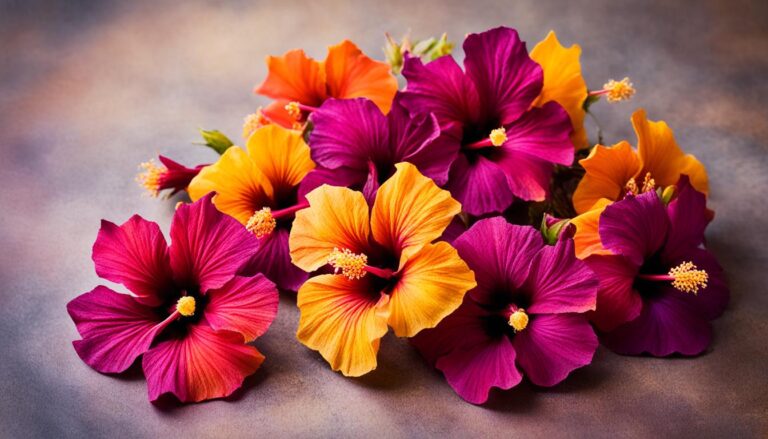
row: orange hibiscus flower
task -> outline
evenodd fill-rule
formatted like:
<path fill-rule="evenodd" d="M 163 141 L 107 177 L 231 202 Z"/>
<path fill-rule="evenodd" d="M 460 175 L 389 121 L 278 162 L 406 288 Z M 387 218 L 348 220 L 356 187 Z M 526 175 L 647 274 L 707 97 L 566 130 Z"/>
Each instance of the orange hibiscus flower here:
<path fill-rule="evenodd" d="M 388 64 L 374 60 L 365 55 L 354 43 L 345 40 L 338 44 L 330 47 L 325 61 L 317 61 L 307 56 L 303 50 L 297 49 L 292 50 L 279 57 L 267 56 L 268 74 L 263 83 L 255 88 L 254 92 L 276 100 L 260 112 L 269 120 L 289 128 L 305 121 L 308 113 L 329 98 L 345 99 L 363 97 L 370 98 L 385 114 L 389 109 L 397 89 L 397 79 L 392 75 Z"/>
<path fill-rule="evenodd" d="M 582 258 L 597 253 L 607 253 L 602 247 L 597 233 L 599 216 L 605 206 L 624 197 L 628 193 L 638 194 L 652 190 L 663 190 L 677 183 L 681 175 L 687 175 L 692 185 L 697 191 L 707 194 L 708 190 L 707 174 L 703 164 L 692 155 L 684 153 L 675 141 L 672 131 L 664 121 L 648 121 L 644 109 L 638 109 L 632 116 L 631 120 L 637 136 L 637 152 L 633 149 L 627 141 L 622 141 L 610 147 L 598 145 L 593 149 L 588 157 L 580 161 L 586 172 L 573 195 L 574 208 L 579 215 L 571 221 L 577 228 L 575 239 L 577 255 Z"/>
<path fill-rule="evenodd" d="M 323 185 L 306 195 L 311 207 L 297 212 L 289 242 L 292 262 L 308 272 L 331 266 L 336 274 L 324 274 L 311 278 L 299 289 L 297 301 L 301 314 L 297 337 L 305 345 L 320 352 L 333 368 L 348 376 L 360 376 L 376 368 L 380 340 L 391 326 L 398 337 L 412 337 L 423 329 L 434 327 L 461 304 L 465 293 L 476 285 L 473 273 L 451 245 L 445 242 L 435 242 L 462 207 L 448 192 L 439 188 L 409 163 L 398 163 L 395 174 L 379 188 L 371 212 L 362 193 L 345 188 Z"/>

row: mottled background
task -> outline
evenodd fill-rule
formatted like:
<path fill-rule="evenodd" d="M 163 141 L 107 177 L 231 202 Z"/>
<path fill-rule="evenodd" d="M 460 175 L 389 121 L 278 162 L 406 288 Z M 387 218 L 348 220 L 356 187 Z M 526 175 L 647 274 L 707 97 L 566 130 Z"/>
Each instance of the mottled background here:
<path fill-rule="evenodd" d="M 766 192 L 768 185 L 768 3 L 764 1 L 548 1 L 380 1 L 371 2 L 333 1 L 186 2 L 177 4 L 158 2 L 0 1 L 0 362 L 0 437 L 356 436 L 628 436 L 765 437 L 768 433 L 768 323 Z M 453 39 L 500 24 L 516 27 L 531 46 L 554 28 L 564 43 L 581 43 L 586 81 L 595 88 L 611 77 L 631 76 L 639 92 L 630 104 L 596 105 L 609 142 L 633 136 L 628 119 L 633 107 L 644 106 L 652 119 L 668 120 L 683 147 L 707 164 L 711 180 L 711 204 L 718 216 L 708 231 L 709 243 L 730 274 L 733 296 L 728 312 L 714 324 L 717 335 L 708 353 L 696 359 L 626 358 L 600 348 L 593 363 L 553 389 L 541 390 L 525 384 L 509 392 L 497 392 L 484 408 L 460 401 L 438 373 L 430 370 L 404 340 L 388 337 L 382 342 L 379 370 L 361 379 L 346 379 L 330 370 L 319 356 L 293 339 L 298 316 L 293 299 L 285 298 L 271 331 L 256 343 L 268 360 L 234 399 L 189 406 L 156 408 L 147 401 L 144 381 L 137 373 L 118 379 L 98 374 L 80 361 L 69 343 L 78 336 L 64 309 L 67 302 L 98 283 L 89 254 L 102 217 L 121 223 L 135 212 L 160 223 L 166 232 L 175 203 L 146 198 L 133 180 L 138 163 L 161 151 L 190 165 L 215 159 L 213 152 L 193 145 L 198 127 L 218 128 L 237 138 L 243 116 L 266 102 L 250 91 L 265 75 L 264 56 L 303 46 L 311 56 L 323 57 L 326 46 L 350 37 L 368 53 L 380 58 L 384 31 L 399 35 L 411 28 L 416 37 L 448 32 Z"/>

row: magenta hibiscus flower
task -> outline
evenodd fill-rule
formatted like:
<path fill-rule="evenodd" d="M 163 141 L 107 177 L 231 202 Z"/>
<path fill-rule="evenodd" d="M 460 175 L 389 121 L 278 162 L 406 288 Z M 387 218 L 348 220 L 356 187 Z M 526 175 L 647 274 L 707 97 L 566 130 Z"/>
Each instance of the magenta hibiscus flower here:
<path fill-rule="evenodd" d="M 572 128 L 568 115 L 558 103 L 550 102 L 539 108 L 531 108 L 542 89 L 543 75 L 541 67 L 529 57 L 526 47 L 515 30 L 503 27 L 468 36 L 463 45 L 465 56 L 464 72 L 452 57 L 444 56 L 425 65 L 416 56 L 406 59 L 402 73 L 408 81 L 403 100 L 411 111 L 434 113 L 450 140 L 461 152 L 452 166 L 447 187 L 468 213 L 478 215 L 506 210 L 515 197 L 525 200 L 543 200 L 546 196 L 554 164 L 572 165 L 574 153 L 569 137 Z"/>
<path fill-rule="evenodd" d="M 373 102 L 364 98 L 342 100 L 330 99 L 310 116 L 314 126 L 309 141 L 312 159 L 321 167 L 308 175 L 303 187 L 311 189 L 323 183 L 349 187 L 362 191 L 367 200 L 372 200 L 380 184 L 393 175 L 396 163 L 409 162 L 417 166 L 421 173 L 441 185 L 447 181 L 449 169 L 458 152 L 458 145 L 453 145 L 442 137 L 437 119 L 430 113 L 411 115 L 402 104 L 402 95 L 398 94 L 395 98 L 389 113 L 385 116 Z"/>
<path fill-rule="evenodd" d="M 692 187 L 687 176 L 682 176 L 677 186 L 678 196 L 666 206 L 654 190 L 635 196 L 629 195 L 623 200 L 606 207 L 599 220 L 599 232 L 602 245 L 616 255 L 594 255 L 585 260 L 600 278 L 597 308 L 591 318 L 600 330 L 606 331 L 601 337 L 604 344 L 617 353 L 634 354 L 648 353 L 655 356 L 666 356 L 674 353 L 693 355 L 703 352 L 710 343 L 712 336 L 709 322 L 721 315 L 729 299 L 729 292 L 722 269 L 712 254 L 703 247 L 705 229 L 712 216 L 706 207 L 705 196 Z"/>
<path fill-rule="evenodd" d="M 104 279 L 122 284 L 133 294 L 122 294 L 102 285 L 72 300 L 66 307 L 83 339 L 73 343 L 78 355 L 90 366 L 101 373 L 117 373 L 125 371 L 143 354 L 143 368 L 148 384 L 149 400 L 154 401 L 163 394 L 172 393 L 183 403 L 227 396 L 241 385 L 244 378 L 257 370 L 264 358 L 257 349 L 246 344 L 264 333 L 276 315 L 278 300 L 277 288 L 261 274 L 249 277 L 239 276 L 238 271 L 259 246 L 258 240 L 235 220 L 219 212 L 213 205 L 210 195 L 192 204 L 180 206 L 175 213 L 171 228 L 172 246 L 168 246 L 157 224 L 136 215 L 120 226 L 104 220 L 93 248 L 93 258 L 97 274 Z"/>
<path fill-rule="evenodd" d="M 509 390 L 523 379 L 518 365 L 535 385 L 552 386 L 562 381 L 573 370 L 590 363 L 598 344 L 596 336 L 584 313 L 595 308 L 598 280 L 584 262 L 576 259 L 572 239 L 562 239 L 553 246 L 545 245 L 540 233 L 532 227 L 512 225 L 497 217 L 480 221 L 453 242 L 460 255 L 474 271 L 478 285 L 467 294 L 462 305 L 435 328 L 423 331 L 414 338 L 414 343 L 428 361 L 443 372 L 448 382 L 461 397 L 472 403 L 486 402 L 491 386 Z"/>

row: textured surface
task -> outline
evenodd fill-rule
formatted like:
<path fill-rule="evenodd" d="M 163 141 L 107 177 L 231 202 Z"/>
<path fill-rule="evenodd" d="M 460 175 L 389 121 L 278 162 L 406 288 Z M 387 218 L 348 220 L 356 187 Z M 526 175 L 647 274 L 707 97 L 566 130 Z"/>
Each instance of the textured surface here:
<path fill-rule="evenodd" d="M 691 2 L 543 1 L 444 2 L 436 1 L 377 1 L 365 5 L 348 2 L 238 2 L 229 5 L 190 3 L 181 8 L 150 2 L 50 2 L 5 2 L 0 13 L 0 281 L 0 437 L 138 437 L 291 435 L 472 436 L 651 436 L 744 437 L 768 435 L 768 343 L 766 272 L 768 265 L 765 190 L 768 177 L 768 2 L 735 0 Z M 453 39 L 500 24 L 514 26 L 531 45 L 555 28 L 563 43 L 581 42 L 587 82 L 596 88 L 610 77 L 631 76 L 639 92 L 631 104 L 596 106 L 609 143 L 632 135 L 628 117 L 635 105 L 647 108 L 650 118 L 668 120 L 683 147 L 697 155 L 710 169 L 712 206 L 718 215 L 708 231 L 709 243 L 729 272 L 733 296 L 728 312 L 714 324 L 717 336 L 709 352 L 696 359 L 625 358 L 600 349 L 593 364 L 551 390 L 538 390 L 525 383 L 513 391 L 495 393 L 487 407 L 477 407 L 461 402 L 438 373 L 429 370 L 404 340 L 388 337 L 383 341 L 379 369 L 363 379 L 346 379 L 330 371 L 320 357 L 293 339 L 298 317 L 293 299 L 283 298 L 275 326 L 256 344 L 268 357 L 263 367 L 232 400 L 181 407 L 155 407 L 147 402 L 145 383 L 139 373 L 116 379 L 96 373 L 79 360 L 69 342 L 78 336 L 65 310 L 65 303 L 98 283 L 89 254 L 101 217 L 121 223 L 134 212 L 156 221 L 167 231 L 174 203 L 145 198 L 133 180 L 137 164 L 160 151 L 189 164 L 214 160 L 213 152 L 192 145 L 197 127 L 218 128 L 237 136 L 243 116 L 265 102 L 249 92 L 265 75 L 264 56 L 301 46 L 314 56 L 324 57 L 325 47 L 348 36 L 378 58 L 384 30 L 398 35 L 411 28 L 416 36 L 448 32 Z"/>

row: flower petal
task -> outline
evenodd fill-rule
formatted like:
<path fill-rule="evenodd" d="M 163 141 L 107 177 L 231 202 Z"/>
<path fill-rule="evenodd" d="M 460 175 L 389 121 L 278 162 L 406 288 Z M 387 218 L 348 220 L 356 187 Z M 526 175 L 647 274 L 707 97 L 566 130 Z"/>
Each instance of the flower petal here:
<path fill-rule="evenodd" d="M 558 314 L 552 315 L 546 314 L 533 317 L 527 327 L 515 335 L 513 342 L 514 348 L 518 354 L 517 361 L 529 379 L 535 384 L 541 386 L 553 386 L 564 380 L 573 370 L 590 364 L 598 345 L 598 339 L 588 321 L 583 315 L 571 314 Z"/>
<path fill-rule="evenodd" d="M 352 280 L 336 275 L 320 275 L 310 279 L 299 289 L 297 303 L 301 313 L 297 337 L 304 345 L 319 352 L 329 363 L 333 370 L 341 371 L 345 376 L 360 376 L 376 368 L 377 362 L 376 358 L 380 340 L 387 331 L 387 319 L 389 315 L 389 299 L 387 295 L 374 292 L 368 278 Z"/>
<path fill-rule="evenodd" d="M 573 164 L 574 154 L 573 146 L 569 139 L 569 135 L 572 129 L 566 112 L 558 103 L 550 102 L 526 112 L 513 122 L 505 125 L 507 141 L 490 157 L 511 174 L 518 170 L 519 164 L 504 162 L 505 152 L 519 151 L 548 162 L 569 166 Z M 496 156 L 499 160 L 494 160 Z"/>
<path fill-rule="evenodd" d="M 543 201 L 549 192 L 550 183 L 554 167 L 553 163 L 531 155 L 523 151 L 500 148 L 497 156 L 492 158 L 503 171 L 506 177 L 507 184 L 515 197 L 528 201 Z M 499 191 L 499 187 L 493 190 Z"/>
<path fill-rule="evenodd" d="M 390 249 L 400 250 L 428 243 L 439 238 L 454 216 L 461 211 L 461 205 L 453 199 L 448 191 L 440 189 L 433 181 L 422 175 L 414 165 L 404 162 L 396 165 L 396 173 L 379 188 L 373 207 L 371 217 L 371 226 L 374 240 Z"/>
<path fill-rule="evenodd" d="M 582 75 L 580 61 L 581 50 L 580 46 L 575 44 L 565 49 L 558 40 L 554 31 L 550 31 L 546 38 L 535 46 L 530 53 L 530 57 L 543 68 L 543 88 L 534 105 L 539 106 L 551 101 L 557 102 L 568 112 L 573 128 L 571 140 L 577 150 L 587 147 L 587 136 L 584 124 L 585 113 L 583 105 L 587 97 L 587 85 Z"/>
<path fill-rule="evenodd" d="M 614 253 L 623 255 L 638 267 L 642 265 L 645 259 L 651 256 L 659 250 L 665 241 L 669 227 L 666 209 L 655 191 L 650 191 L 637 196 L 627 196 L 624 200 L 611 204 L 605 208 L 599 219 L 599 232 L 603 246 Z"/>
<path fill-rule="evenodd" d="M 300 199 L 304 198 L 311 191 L 325 184 L 332 186 L 347 187 L 357 190 L 362 189 L 358 182 L 365 181 L 366 176 L 365 172 L 345 167 L 330 169 L 318 167 L 308 173 L 299 185 L 298 194 Z"/>
<path fill-rule="evenodd" d="M 687 261 L 691 262 L 699 269 L 706 271 L 708 275 L 707 287 L 701 290 L 696 294 L 687 294 L 670 289 L 671 294 L 683 295 L 681 300 L 686 301 L 689 307 L 696 310 L 701 316 L 709 320 L 719 317 L 725 309 L 729 300 L 730 292 L 724 271 L 712 253 L 702 248 L 696 248 L 687 250 L 685 255 L 677 259 L 665 259 L 664 263 L 673 267 Z"/>
<path fill-rule="evenodd" d="M 287 52 L 281 57 L 270 56 L 266 58 L 268 73 L 267 77 L 261 85 L 255 88 L 254 92 L 275 99 L 284 99 L 290 101 L 297 101 L 303 104 L 317 106 L 326 98 L 325 71 L 321 68 L 321 64 L 310 58 L 301 49 L 295 49 Z"/>
<path fill-rule="evenodd" d="M 296 291 L 308 277 L 307 272 L 292 264 L 289 247 L 289 231 L 279 226 L 270 234 L 261 238 L 259 242 L 259 249 L 250 259 L 247 265 L 241 270 L 243 274 L 250 275 L 262 273 L 282 290 Z"/>
<path fill-rule="evenodd" d="M 503 217 L 495 217 L 479 221 L 457 239 L 454 244 L 461 257 L 475 273 L 477 287 L 467 294 L 480 303 L 490 305 L 498 301 L 495 295 L 498 291 L 507 291 L 521 288 L 527 277 L 531 261 L 544 244 L 540 233 L 533 228 L 509 224 Z"/>
<path fill-rule="evenodd" d="M 437 360 L 437 368 L 443 372 L 449 384 L 463 399 L 474 404 L 481 404 L 487 401 L 489 392 L 492 387 L 507 389 L 514 387 L 522 380 L 522 375 L 515 365 L 516 361 L 516 352 L 507 336 L 494 339 L 489 339 L 484 343 L 476 345 L 466 349 L 457 349 Z"/>
<path fill-rule="evenodd" d="M 585 259 L 588 266 L 595 272 L 599 279 L 599 288 L 597 296 L 597 304 L 595 312 L 590 314 L 590 318 L 600 330 L 609 331 L 622 324 L 632 320 L 638 316 L 642 308 L 642 300 L 640 294 L 632 287 L 639 269 L 622 256 L 608 255 L 596 255 Z"/>
<path fill-rule="evenodd" d="M 397 80 L 390 72 L 390 68 L 388 64 L 374 60 L 365 55 L 355 44 L 347 39 L 338 44 L 330 47 L 324 65 L 327 81 L 327 89 L 330 97 L 346 99 L 365 97 L 374 102 L 382 112 L 388 112 L 397 89 Z"/>
<path fill-rule="evenodd" d="M 267 105 L 266 107 L 262 108 L 262 112 L 267 119 L 271 122 L 279 125 L 285 128 L 293 129 L 296 122 L 295 117 L 288 112 L 285 106 L 294 101 L 279 99 Z"/>
<path fill-rule="evenodd" d="M 529 57 L 525 43 L 521 42 L 516 31 L 509 28 L 500 27 L 478 34 L 471 34 L 466 37 L 463 46 L 465 57 L 464 63 L 467 76 L 472 79 L 484 108 L 492 109 L 499 121 L 504 125 L 517 119 L 528 110 L 542 90 L 543 74 L 541 67 Z"/>
<path fill-rule="evenodd" d="M 670 232 L 664 250 L 665 257 L 670 258 L 684 257 L 687 252 L 700 246 L 704 243 L 704 232 L 712 217 L 708 212 L 706 206 L 706 198 L 704 194 L 695 190 L 691 185 L 687 176 L 682 175 L 677 185 L 677 197 L 668 204 L 668 213 L 670 221 Z"/>
<path fill-rule="evenodd" d="M 647 119 L 645 110 L 639 109 L 632 114 L 632 123 L 638 138 L 638 152 L 644 171 L 650 172 L 657 185 L 664 187 L 676 184 L 681 174 L 689 175 L 693 187 L 704 194 L 708 193 L 708 182 L 705 167 L 693 156 L 685 153 L 680 149 L 675 140 L 672 131 L 664 121 L 653 122 Z"/>
<path fill-rule="evenodd" d="M 573 218 L 569 221 L 577 228 L 573 239 L 574 241 L 576 254 L 579 259 L 584 259 L 593 254 L 611 254 L 610 251 L 604 248 L 600 240 L 599 229 L 599 218 L 605 207 L 614 201 L 603 198 L 595 203 L 592 209 Z"/>
<path fill-rule="evenodd" d="M 131 296 L 118 293 L 104 286 L 100 286 L 91 291 L 79 296 L 67 304 L 67 310 L 83 339 L 72 342 L 76 351 L 83 361 L 96 370 L 103 373 L 118 373 L 127 370 L 139 356 L 148 350 L 154 338 L 167 324 L 153 308 L 143 305 Z"/>
<path fill-rule="evenodd" d="M 447 188 L 450 192 L 461 204 L 464 210 L 471 215 L 478 216 L 490 213 L 501 213 L 511 205 L 514 198 L 507 177 L 502 169 L 495 163 L 485 157 L 481 156 L 470 162 L 464 154 L 459 154 L 451 167 Z"/>
<path fill-rule="evenodd" d="M 625 191 L 626 184 L 640 172 L 641 164 L 637 155 L 625 140 L 610 147 L 597 145 L 593 148 L 588 157 L 579 161 L 586 171 L 584 176 L 577 186 L 573 196 L 574 207 L 577 213 L 584 213 L 592 209 L 599 200 L 606 199 L 613 201 L 621 199 Z"/>
<path fill-rule="evenodd" d="M 289 245 L 292 262 L 299 267 L 308 272 L 314 271 L 327 263 L 328 257 L 334 248 L 348 249 L 356 253 L 365 253 L 369 247 L 368 240 L 370 229 L 368 206 L 362 194 L 345 188 L 323 185 L 306 195 L 311 207 L 297 211 L 289 239 Z"/>
<path fill-rule="evenodd" d="M 549 313 L 564 313 L 583 312 L 595 309 L 595 305 L 598 286 L 598 280 L 593 271 L 589 269 L 586 263 L 576 258 L 573 241 L 568 239 L 558 241 L 554 246 L 544 246 L 536 255 L 531 262 L 529 274 L 524 289 L 531 292 L 531 305 L 527 311 L 532 314 Z"/>
<path fill-rule="evenodd" d="M 401 258 L 399 270 L 399 279 L 390 294 L 390 314 L 388 322 L 398 337 L 411 337 L 423 329 L 435 327 L 442 319 L 459 307 L 466 292 L 476 286 L 474 274 L 452 246 L 444 242 L 438 242 L 434 244 L 426 244 L 420 248 L 405 252 Z"/>
<path fill-rule="evenodd" d="M 211 289 L 218 288 L 228 282 L 257 250 L 259 245 L 258 239 L 234 219 L 218 211 L 211 201 L 212 193 L 191 204 L 184 204 L 176 210 L 171 227 L 171 234 L 170 260 L 177 283 L 181 286 L 190 288 L 199 287 L 200 292 L 204 293 Z"/>
<path fill-rule="evenodd" d="M 123 285 L 136 295 L 138 301 L 147 305 L 159 305 L 173 285 L 172 273 L 170 267 L 168 247 L 160 229 L 156 223 L 148 221 L 137 215 L 135 215 L 120 226 L 102 219 L 101 228 L 93 247 L 92 256 L 97 274 L 103 278 Z"/>
<path fill-rule="evenodd" d="M 216 331 L 203 324 L 188 325 L 185 333 L 174 338 L 161 342 L 144 354 L 143 367 L 147 381 L 149 400 L 154 401 L 167 392 L 173 394 L 182 402 L 195 402 L 228 396 L 241 386 L 245 378 L 255 372 L 264 360 L 264 356 L 255 348 L 244 344 L 242 335 L 227 331 Z"/>
<path fill-rule="evenodd" d="M 272 323 L 277 313 L 278 307 L 278 293 L 275 285 L 260 274 L 250 277 L 237 276 L 221 288 L 212 290 L 208 294 L 208 302 L 205 307 L 204 316 L 209 325 L 215 330 L 227 330 L 241 333 L 247 343 L 264 334 Z"/>
<path fill-rule="evenodd" d="M 309 172 L 316 166 L 310 157 L 310 149 L 303 139 L 301 131 L 291 130 L 275 125 L 268 125 L 256 130 L 249 138 L 247 142 L 247 150 L 251 160 L 256 167 L 269 181 L 278 199 L 290 196 L 304 177 Z"/>
<path fill-rule="evenodd" d="M 227 149 L 217 162 L 204 168 L 190 183 L 188 190 L 191 200 L 197 201 L 209 193 L 215 193 L 214 203 L 219 210 L 245 224 L 255 211 L 269 205 L 274 195 L 274 190 L 269 180 L 256 166 L 247 153 L 240 147 L 234 146 Z"/>

